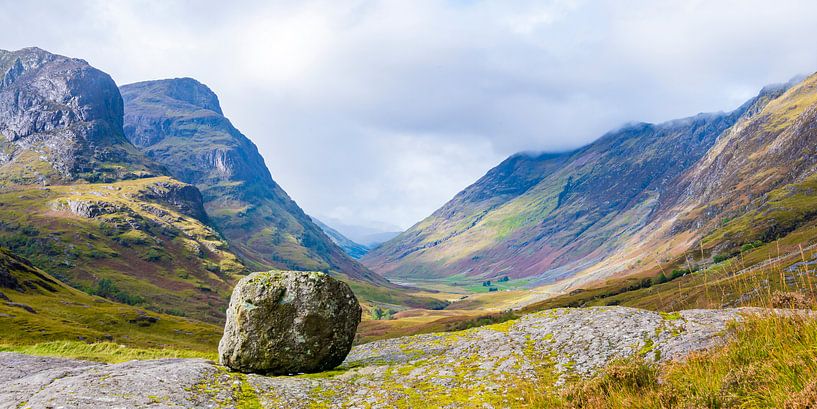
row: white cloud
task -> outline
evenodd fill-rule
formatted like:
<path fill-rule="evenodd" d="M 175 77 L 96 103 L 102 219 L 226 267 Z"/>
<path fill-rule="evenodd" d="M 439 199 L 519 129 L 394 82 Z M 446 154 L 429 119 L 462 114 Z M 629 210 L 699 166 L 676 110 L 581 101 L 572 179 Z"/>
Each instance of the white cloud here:
<path fill-rule="evenodd" d="M 310 213 L 340 217 L 351 223 L 386 221 L 406 227 L 423 218 L 510 153 L 518 151 L 568 149 L 590 141 L 609 129 L 632 120 L 659 121 L 706 111 L 732 109 L 764 85 L 817 70 L 816 2 L 809 1 L 613 1 L 346 1 L 247 1 L 229 5 L 215 1 L 0 1 L 0 48 L 13 49 L 35 45 L 63 54 L 84 58 L 112 75 L 119 83 L 178 76 L 192 76 L 211 86 L 220 95 L 225 112 L 241 130 L 257 143 L 277 181 Z"/>

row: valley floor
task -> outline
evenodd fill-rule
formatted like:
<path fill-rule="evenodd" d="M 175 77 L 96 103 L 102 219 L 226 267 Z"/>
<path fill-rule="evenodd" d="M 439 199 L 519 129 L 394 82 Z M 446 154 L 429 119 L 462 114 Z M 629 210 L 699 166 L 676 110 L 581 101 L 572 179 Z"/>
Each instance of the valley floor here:
<path fill-rule="evenodd" d="M 383 340 L 356 346 L 342 366 L 330 372 L 285 377 L 233 374 L 205 359 L 161 359 L 108 364 L 70 359 L 34 356 L 10 352 L 0 353 L 0 408 L 28 407 L 103 408 L 124 406 L 131 408 L 196 407 L 265 408 L 356 407 L 360 408 L 417 407 L 590 407 L 777 407 L 804 408 L 817 403 L 817 385 L 813 380 L 817 372 L 817 323 L 805 314 L 756 309 L 690 310 L 673 313 L 660 313 L 624 307 L 598 307 L 579 309 L 558 309 L 529 314 L 516 320 L 457 332 L 419 335 Z"/>

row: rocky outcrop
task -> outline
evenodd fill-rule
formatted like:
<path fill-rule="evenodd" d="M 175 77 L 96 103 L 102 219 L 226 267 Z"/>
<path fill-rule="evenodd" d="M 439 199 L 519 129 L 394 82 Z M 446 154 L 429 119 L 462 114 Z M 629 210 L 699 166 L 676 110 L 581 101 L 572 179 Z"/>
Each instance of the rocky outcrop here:
<path fill-rule="evenodd" d="M 145 190 L 141 194 L 141 198 L 147 200 L 157 202 L 161 204 L 167 205 L 183 214 L 191 216 L 203 221 L 207 221 L 207 214 L 204 207 L 201 193 L 196 187 L 189 185 L 168 181 L 170 182 L 160 182 L 152 184 Z"/>
<path fill-rule="evenodd" d="M 351 348 L 361 316 L 361 307 L 348 285 L 319 272 L 293 272 L 275 271 L 255 273 L 239 281 L 231 297 L 224 334 L 219 346 L 220 361 L 223 365 L 242 372 L 277 374 L 291 374 L 322 371 L 333 368 L 343 361 Z"/>
<path fill-rule="evenodd" d="M 642 356 L 649 361 L 664 362 L 683 358 L 693 352 L 715 347 L 727 340 L 730 321 L 742 319 L 742 310 L 694 310 L 665 314 L 623 307 L 553 310 L 527 315 L 518 320 L 460 332 L 420 335 L 373 342 L 355 347 L 338 371 L 321 375 L 274 377 L 231 373 L 206 361 L 196 359 L 141 361 L 110 365 L 50 358 L 40 358 L 8 353 L 0 354 L 0 407 L 41 407 L 58 406 L 63 408 L 230 407 L 251 403 L 267 408 L 348 407 L 389 408 L 399 404 L 408 407 L 508 407 L 517 396 L 513 394 L 522 382 L 559 382 L 569 375 L 588 376 L 616 357 Z"/>
<path fill-rule="evenodd" d="M 16 183 L 42 183 L 80 179 L 92 181 L 122 179 L 151 172 L 150 168 L 142 155 L 129 144 L 122 133 L 123 115 L 123 102 L 115 83 L 108 75 L 92 67 L 85 61 L 52 54 L 36 48 L 28 48 L 13 52 L 0 51 L 0 146 L 4 152 L 0 166 L 0 176 Z M 7 165 L 19 164 L 22 168 Z"/>
<path fill-rule="evenodd" d="M 12 275 L 8 268 L 0 264 L 0 288 L 10 289 L 12 290 L 21 291 L 23 290 L 19 282 L 14 275 Z M 6 301 L 9 301 L 5 295 L 1 298 L 5 298 Z"/>
<path fill-rule="evenodd" d="M 116 204 L 100 200 L 91 201 L 70 199 L 52 202 L 52 208 L 56 211 L 66 211 L 83 218 L 95 218 L 107 214 L 113 214 L 121 211 L 125 211 L 126 209 Z"/>

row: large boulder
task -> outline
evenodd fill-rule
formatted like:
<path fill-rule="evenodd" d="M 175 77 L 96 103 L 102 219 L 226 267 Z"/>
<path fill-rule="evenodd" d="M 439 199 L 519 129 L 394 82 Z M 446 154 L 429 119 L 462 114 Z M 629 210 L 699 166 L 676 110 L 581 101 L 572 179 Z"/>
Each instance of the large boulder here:
<path fill-rule="evenodd" d="M 224 334 L 219 345 L 220 362 L 235 371 L 269 374 L 289 374 L 315 372 L 330 369 L 340 364 L 350 351 L 357 327 L 361 318 L 361 309 L 356 298 L 348 285 L 319 272 L 272 271 L 252 274 L 240 280 L 233 292 L 228 310 Z"/>

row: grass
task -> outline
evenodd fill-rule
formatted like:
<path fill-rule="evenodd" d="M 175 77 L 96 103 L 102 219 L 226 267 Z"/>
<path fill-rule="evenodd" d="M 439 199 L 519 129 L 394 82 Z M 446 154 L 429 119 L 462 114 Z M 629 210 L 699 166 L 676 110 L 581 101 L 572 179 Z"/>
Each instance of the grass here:
<path fill-rule="evenodd" d="M 68 358 L 110 363 L 116 363 L 134 360 L 143 360 L 169 358 L 199 358 L 217 361 L 217 353 L 164 348 L 149 348 L 145 349 L 128 347 L 124 345 L 109 342 L 95 343 L 87 343 L 76 341 L 53 341 L 31 345 L 0 345 L 0 352 L 13 352 L 31 355 Z"/>
<path fill-rule="evenodd" d="M 542 396 L 551 389 L 532 384 L 523 385 L 518 393 L 533 397 L 523 407 L 610 408 L 773 408 L 804 409 L 817 407 L 817 318 L 806 313 L 756 314 L 747 313 L 742 321 L 732 325 L 730 341 L 720 348 L 692 355 L 684 361 L 657 365 L 636 357 L 612 362 L 592 379 L 574 379 L 555 395 Z M 734 270 L 743 266 L 737 260 L 724 266 L 717 266 L 681 277 L 676 281 L 617 295 L 614 301 L 636 306 L 650 305 L 670 309 L 698 307 L 715 307 L 736 301 L 742 295 L 753 295 L 737 304 L 771 308 L 814 309 L 817 303 L 813 278 L 816 272 L 808 267 L 782 268 L 792 262 L 768 266 L 742 275 L 734 275 Z M 664 319 L 679 319 L 678 313 L 662 312 Z M 804 253 L 800 256 L 803 261 L 812 259 Z"/>
<path fill-rule="evenodd" d="M 751 246 L 747 246 L 734 257 L 662 283 L 655 277 L 633 276 L 613 279 L 585 288 L 578 289 L 525 307 L 526 312 L 562 307 L 621 305 L 661 311 L 673 311 L 682 309 L 751 306 L 764 306 L 770 294 L 775 291 L 801 291 L 808 298 L 817 300 L 817 279 L 812 261 L 817 255 L 817 249 L 807 250 L 809 244 L 817 241 L 817 220 L 800 219 L 795 229 L 778 239 L 758 244 L 751 235 L 744 237 Z M 734 240 L 735 235 L 731 233 L 738 225 L 751 224 L 758 227 L 763 224 L 755 212 L 742 217 L 735 218 L 708 237 L 702 250 L 691 250 L 674 261 L 664 264 L 658 275 L 672 276 L 670 272 L 675 269 L 684 270 L 705 263 L 704 257 L 712 255 L 709 249 L 731 238 L 734 243 L 741 244 L 744 240 Z M 766 213 L 766 217 L 784 220 L 778 212 L 787 207 L 782 204 L 774 206 L 775 212 Z M 652 278 L 653 285 L 646 287 L 635 285 L 644 278 Z M 791 194 L 788 199 L 801 201 L 798 194 Z M 769 264 L 762 268 L 750 269 L 761 263 Z M 792 271 L 786 271 L 796 263 L 801 264 Z M 781 192 L 773 192 L 772 197 L 778 197 Z"/>
<path fill-rule="evenodd" d="M 521 407 L 545 408 L 555 407 L 574 408 L 797 408 L 814 408 L 817 402 L 817 322 L 812 318 L 775 316 L 769 317 L 752 316 L 736 326 L 733 340 L 721 348 L 693 355 L 685 361 L 656 365 L 637 357 L 612 362 L 594 378 L 573 380 L 554 397 L 551 389 L 530 383 L 521 385 L 518 395 L 530 397 Z"/>

